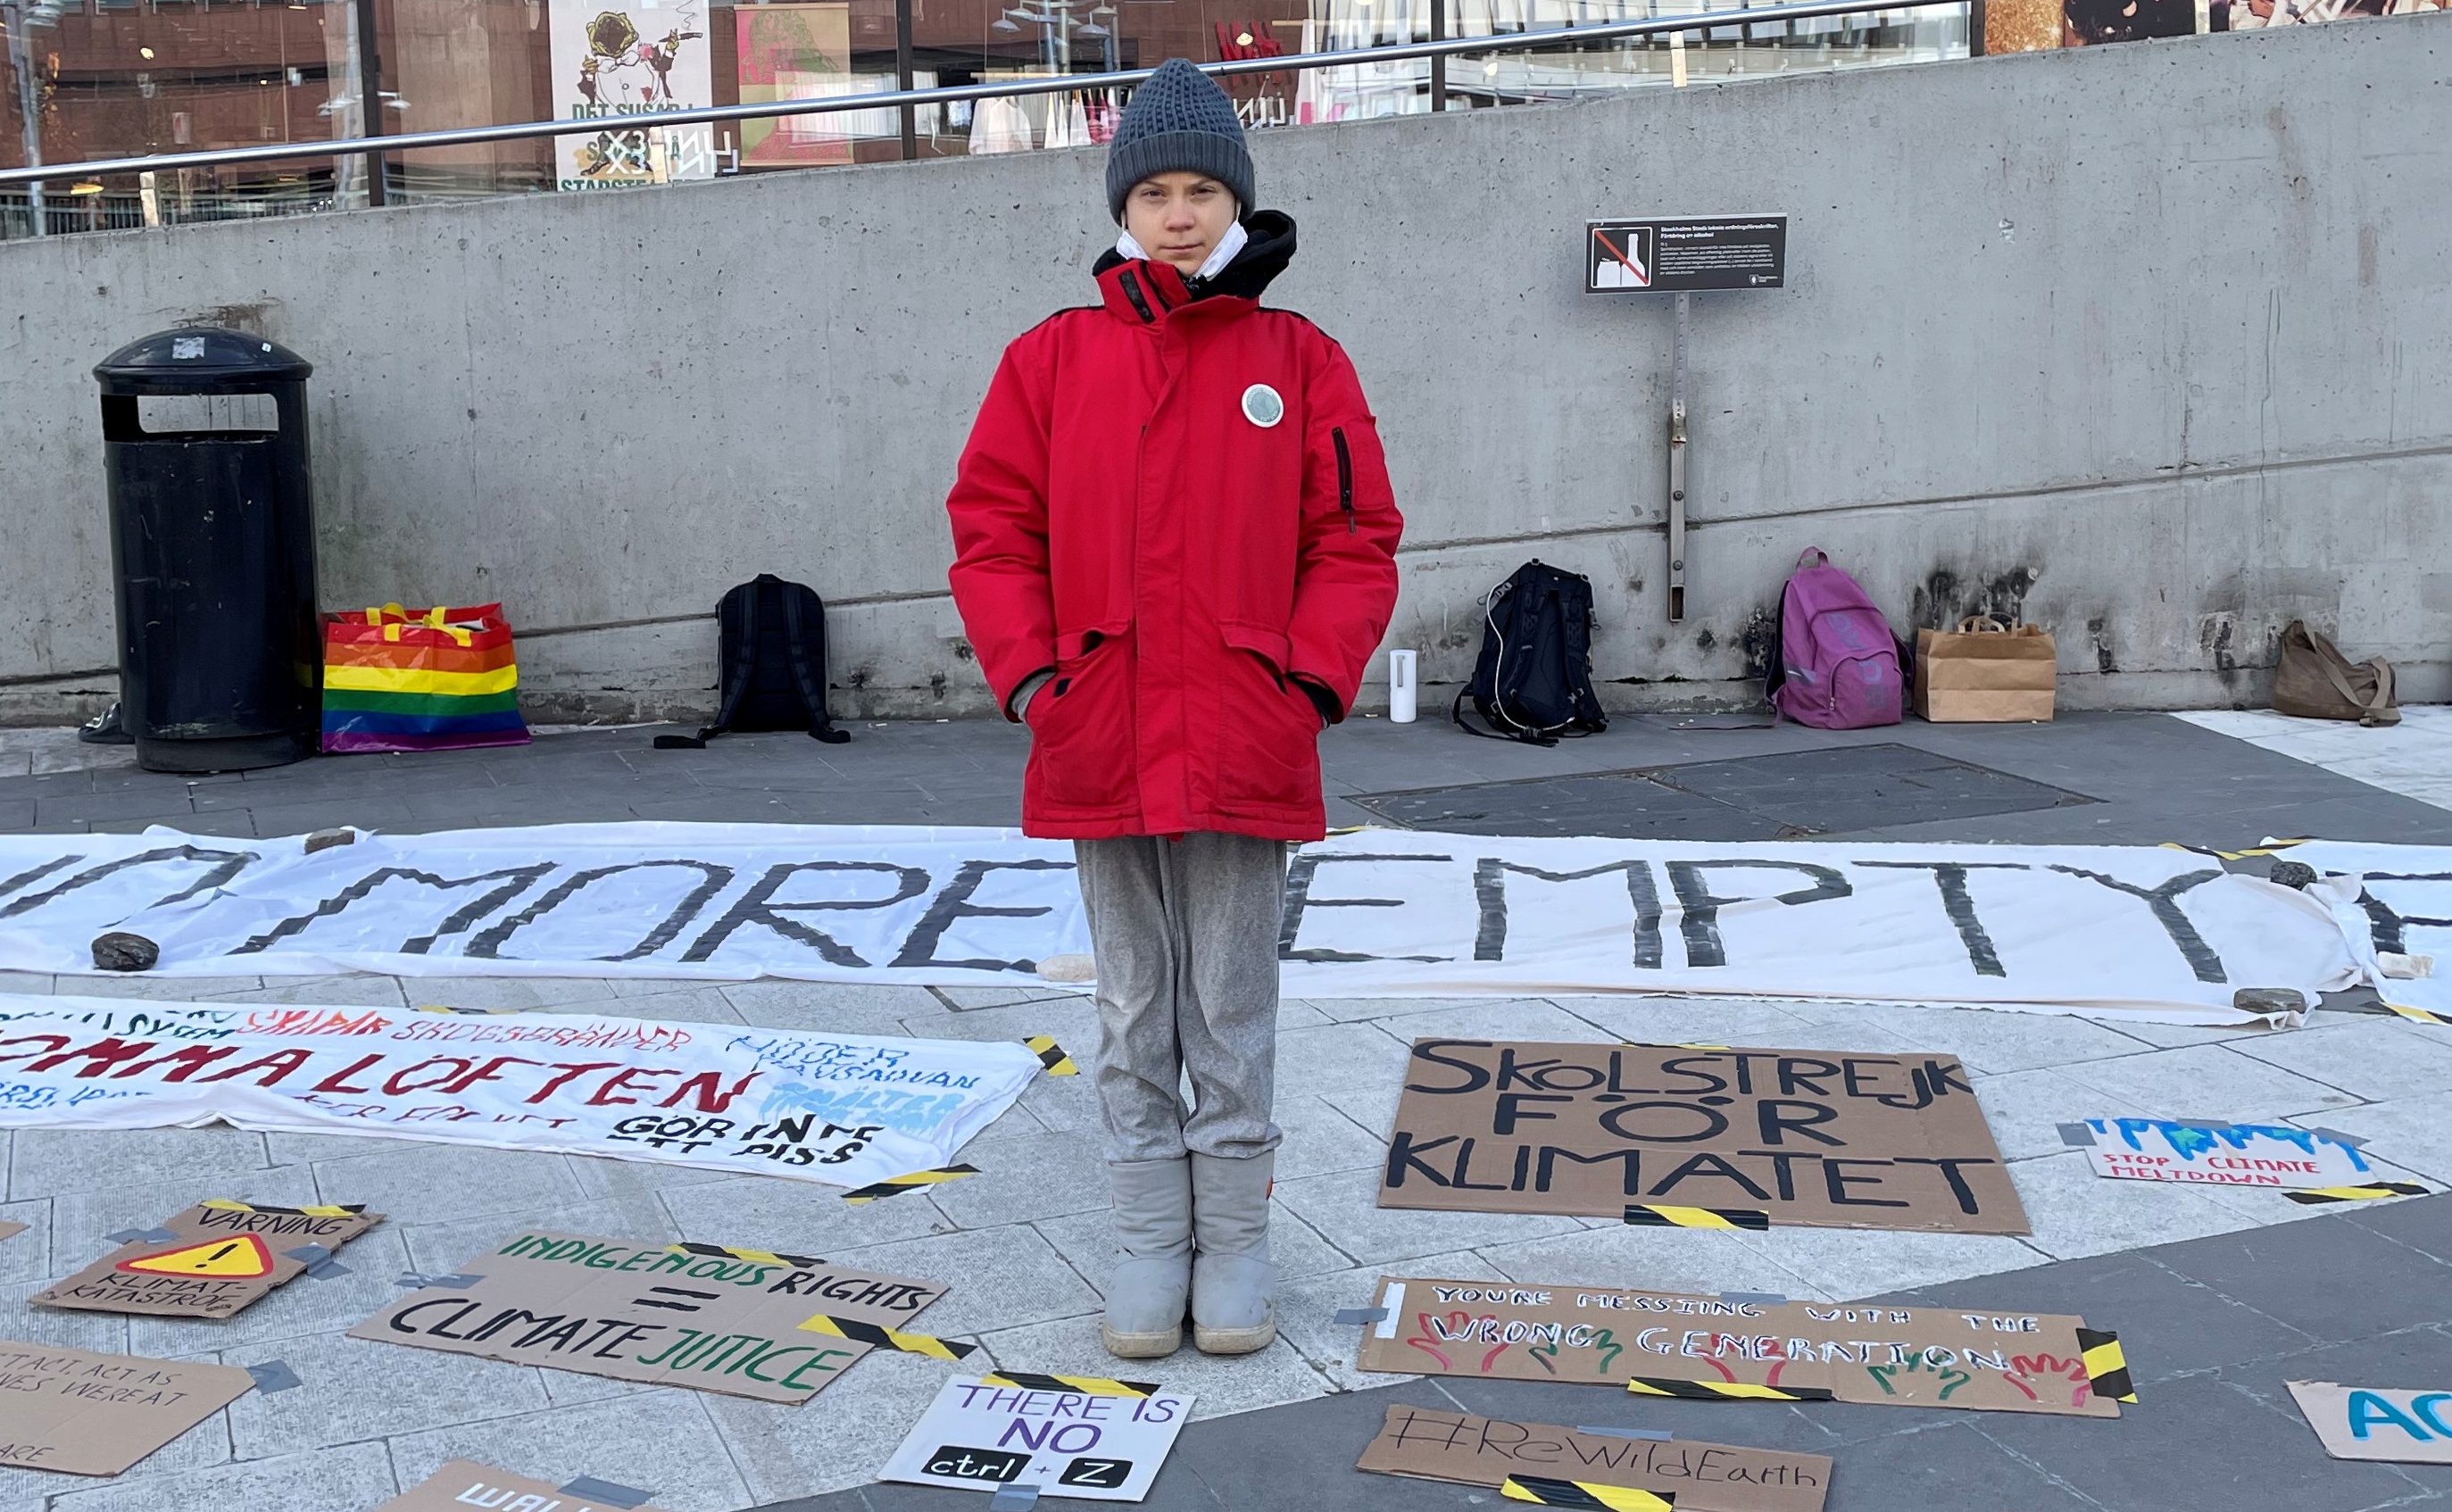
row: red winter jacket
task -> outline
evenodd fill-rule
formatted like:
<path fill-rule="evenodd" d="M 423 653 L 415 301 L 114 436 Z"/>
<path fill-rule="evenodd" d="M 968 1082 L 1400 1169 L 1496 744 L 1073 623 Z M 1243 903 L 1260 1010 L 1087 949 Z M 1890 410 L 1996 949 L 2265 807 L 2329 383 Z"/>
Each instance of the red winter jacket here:
<path fill-rule="evenodd" d="M 1266 211 L 1246 222 L 1252 244 L 1196 298 L 1172 265 L 1108 255 L 1097 270 L 1103 304 L 1060 312 L 1009 345 L 979 412 L 947 503 L 958 554 L 949 582 L 984 675 L 1009 718 L 1016 690 L 1042 669 L 1055 674 L 1028 704 L 1033 745 L 1025 779 L 1023 827 L 1034 837 L 1089 838 L 1212 831 L 1300 841 L 1325 834 L 1316 735 L 1351 707 L 1397 598 L 1394 555 L 1401 529 L 1373 417 L 1342 348 L 1299 315 L 1257 306 L 1257 295 L 1293 255 L 1294 223 Z"/>

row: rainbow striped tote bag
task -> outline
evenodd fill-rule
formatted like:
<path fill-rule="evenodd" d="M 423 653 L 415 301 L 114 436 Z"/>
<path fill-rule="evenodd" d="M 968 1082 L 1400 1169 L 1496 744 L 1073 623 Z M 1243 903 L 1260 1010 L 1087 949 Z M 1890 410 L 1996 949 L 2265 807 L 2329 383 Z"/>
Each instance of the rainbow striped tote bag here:
<path fill-rule="evenodd" d="M 408 611 L 396 602 L 352 614 L 325 616 L 322 748 L 326 754 L 412 752 L 523 744 L 531 738 L 517 706 L 517 674 L 512 633 L 497 604 Z"/>

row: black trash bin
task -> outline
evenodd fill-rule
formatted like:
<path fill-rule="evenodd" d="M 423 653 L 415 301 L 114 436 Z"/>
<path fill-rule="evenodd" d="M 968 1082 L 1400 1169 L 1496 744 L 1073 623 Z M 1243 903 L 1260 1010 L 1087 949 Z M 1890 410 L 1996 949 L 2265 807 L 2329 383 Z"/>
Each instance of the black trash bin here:
<path fill-rule="evenodd" d="M 201 328 L 163 331 L 123 347 L 99 364 L 119 633 L 122 717 L 143 768 L 188 773 L 249 769 L 291 762 L 315 752 L 320 725 L 320 640 L 304 381 L 312 364 L 275 344 L 230 329 Z"/>

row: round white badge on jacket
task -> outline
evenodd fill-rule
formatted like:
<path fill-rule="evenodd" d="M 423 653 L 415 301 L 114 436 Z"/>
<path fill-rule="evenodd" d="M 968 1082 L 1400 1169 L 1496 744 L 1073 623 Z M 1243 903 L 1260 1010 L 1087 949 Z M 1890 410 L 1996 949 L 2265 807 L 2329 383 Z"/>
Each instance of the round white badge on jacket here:
<path fill-rule="evenodd" d="M 1241 409 L 1247 420 L 1256 426 L 1263 428 L 1275 427 L 1284 417 L 1284 402 L 1275 389 L 1264 383 L 1256 383 L 1246 389 L 1241 396 Z"/>

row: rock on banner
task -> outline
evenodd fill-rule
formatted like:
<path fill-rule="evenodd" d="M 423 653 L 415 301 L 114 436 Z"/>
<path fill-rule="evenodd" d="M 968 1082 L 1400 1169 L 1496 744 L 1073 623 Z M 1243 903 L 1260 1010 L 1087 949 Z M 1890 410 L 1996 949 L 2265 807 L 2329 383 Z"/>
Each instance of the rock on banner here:
<path fill-rule="evenodd" d="M 860 1186 L 950 1164 L 960 1146 L 1012 1105 L 1042 1065 L 1021 1043 L 905 1039 L 544 1012 L 469 1014 L 365 1008 L 172 1005 L 121 999 L 0 995 L 0 1128 L 157 1128 L 223 1122 L 248 1130 L 358 1134 L 605 1156 Z"/>
<path fill-rule="evenodd" d="M 2230 1005 L 2238 988 L 2343 989 L 2363 974 L 2342 916 L 2314 897 L 2224 870 L 2218 860 L 2172 848 L 1823 842 L 1711 843 L 1485 836 L 1382 830 L 1339 835 L 1301 849 L 1292 861 L 1279 954 L 1290 996 L 1416 996 L 1659 992 L 1969 1004 L 2220 1025 L 2250 1021 Z M 357 835 L 309 852 L 302 839 L 228 840 L 182 835 L 0 836 L 0 970 L 88 972 L 92 936 L 120 927 L 160 943 L 162 975 L 325 973 L 792 978 L 890 984 L 1038 986 L 1039 960 L 1090 950 L 1068 845 L 993 829 L 639 823 Z M 2410 848 L 2403 872 L 2447 871 L 2442 853 Z"/>

